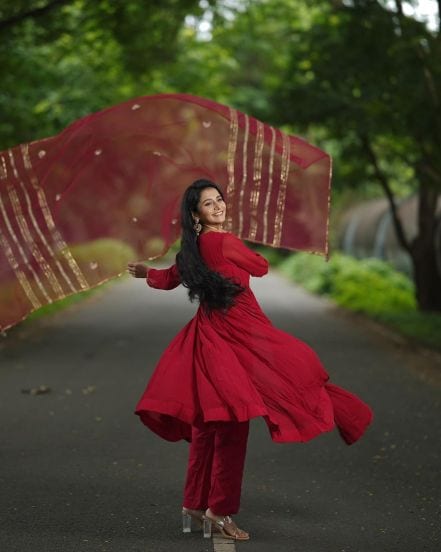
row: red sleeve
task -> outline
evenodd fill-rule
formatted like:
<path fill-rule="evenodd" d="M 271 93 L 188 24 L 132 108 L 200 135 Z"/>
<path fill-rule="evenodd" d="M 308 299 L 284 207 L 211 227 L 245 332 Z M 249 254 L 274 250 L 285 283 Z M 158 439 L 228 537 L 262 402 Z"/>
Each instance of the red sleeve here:
<path fill-rule="evenodd" d="M 251 250 L 243 244 L 241 240 L 233 234 L 225 234 L 223 241 L 223 256 L 253 276 L 262 276 L 268 273 L 269 264 L 267 260 L 260 254 Z"/>
<path fill-rule="evenodd" d="M 157 289 L 161 289 L 168 290 L 176 288 L 181 282 L 179 273 L 176 264 L 166 269 L 160 269 L 150 268 L 147 273 L 146 281 L 149 286 Z"/>

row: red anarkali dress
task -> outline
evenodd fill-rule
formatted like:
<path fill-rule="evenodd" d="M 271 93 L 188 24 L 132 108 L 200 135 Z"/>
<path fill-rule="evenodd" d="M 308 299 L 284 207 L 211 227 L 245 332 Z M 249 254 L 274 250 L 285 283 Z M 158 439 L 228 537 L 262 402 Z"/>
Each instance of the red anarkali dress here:
<path fill-rule="evenodd" d="M 358 440 L 374 417 L 370 407 L 355 395 L 329 381 L 329 376 L 315 351 L 303 341 L 275 327 L 261 309 L 249 285 L 250 276 L 264 276 L 268 270 L 268 263 L 264 257 L 248 248 L 232 233 L 210 231 L 199 236 L 198 241 L 201 256 L 209 268 L 236 280 L 247 289 L 236 297 L 236 304 L 225 313 L 214 310 L 207 314 L 200 306 L 195 315 L 174 338 L 163 353 L 145 390 L 134 411 L 146 426 L 166 440 L 175 441 L 182 439 L 191 440 L 191 425 L 198 421 L 242 421 L 263 415 L 273 442 L 305 442 L 336 427 L 344 441 L 349 445 Z M 176 264 L 167 269 L 149 269 L 147 279 L 148 286 L 161 289 L 173 289 L 181 283 Z"/>

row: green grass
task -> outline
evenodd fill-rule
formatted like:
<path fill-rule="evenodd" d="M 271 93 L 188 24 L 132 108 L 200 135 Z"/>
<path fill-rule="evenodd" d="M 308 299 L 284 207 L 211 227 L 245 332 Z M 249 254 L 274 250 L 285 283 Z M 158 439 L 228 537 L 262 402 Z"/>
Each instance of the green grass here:
<path fill-rule="evenodd" d="M 416 311 L 398 314 L 392 313 L 385 313 L 378 316 L 378 320 L 397 330 L 403 335 L 411 338 L 435 350 L 441 351 L 441 315 L 434 313 L 427 313 Z"/>

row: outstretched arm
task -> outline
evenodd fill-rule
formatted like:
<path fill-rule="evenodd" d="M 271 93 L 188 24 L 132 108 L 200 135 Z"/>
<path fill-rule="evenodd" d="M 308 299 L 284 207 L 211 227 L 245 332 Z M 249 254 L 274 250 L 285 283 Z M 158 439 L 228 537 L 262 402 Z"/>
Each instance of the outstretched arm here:
<path fill-rule="evenodd" d="M 267 274 L 269 266 L 268 261 L 261 255 L 245 246 L 241 240 L 233 234 L 228 233 L 224 238 L 223 243 L 223 257 L 230 261 L 249 273 L 250 275 L 259 277 Z"/>

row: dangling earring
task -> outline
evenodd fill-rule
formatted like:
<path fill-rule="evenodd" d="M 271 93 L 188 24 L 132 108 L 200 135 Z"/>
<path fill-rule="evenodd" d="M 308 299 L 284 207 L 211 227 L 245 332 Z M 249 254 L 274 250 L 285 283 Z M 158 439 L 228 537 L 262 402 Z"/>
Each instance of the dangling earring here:
<path fill-rule="evenodd" d="M 195 220 L 195 225 L 194 223 L 193 227 L 195 231 L 198 237 L 202 229 L 202 225 L 200 224 L 199 219 L 197 216 L 194 220 Z"/>

